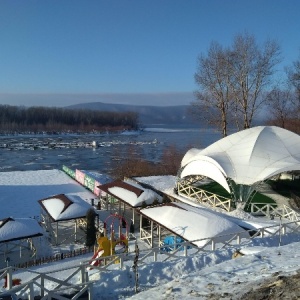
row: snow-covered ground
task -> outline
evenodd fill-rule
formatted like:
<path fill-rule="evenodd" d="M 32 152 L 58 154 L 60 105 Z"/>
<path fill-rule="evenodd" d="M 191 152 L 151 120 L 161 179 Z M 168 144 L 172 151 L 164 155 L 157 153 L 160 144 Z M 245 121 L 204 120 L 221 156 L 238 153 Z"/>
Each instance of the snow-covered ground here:
<path fill-rule="evenodd" d="M 96 198 L 96 196 L 71 178 L 62 171 L 58 170 L 41 170 L 39 171 L 24 171 L 4 172 L 0 172 L 0 219 L 8 217 L 32 217 L 39 216 L 40 212 L 40 206 L 37 201 L 54 195 L 61 194 L 71 194 L 79 196 L 83 199 L 91 203 L 91 199 Z"/>
<path fill-rule="evenodd" d="M 269 246 L 250 245 L 242 249 L 244 256 L 232 259 L 234 249 L 224 249 L 170 261 L 144 264 L 138 267 L 138 293 L 135 293 L 135 283 L 132 263 L 125 264 L 122 271 L 115 266 L 115 270 L 98 272 L 94 270 L 89 271 L 89 277 L 93 282 L 93 299 L 125 299 L 129 298 L 136 299 L 211 299 L 214 294 L 216 299 L 241 299 L 243 294 L 266 279 L 295 274 L 299 270 L 300 258 L 299 248 L 300 242 L 296 242 L 297 238 L 284 240 L 284 245 L 279 247 L 276 240 L 265 241 Z M 59 279 L 63 279 L 70 275 L 73 269 L 66 271 L 67 267 L 79 265 L 80 261 L 88 259 L 88 255 L 79 258 L 67 259 L 58 263 L 53 263 L 40 267 L 30 268 L 33 270 L 55 276 Z M 25 282 L 37 274 L 16 273 L 16 276 Z M 61 271 L 53 273 L 56 269 Z"/>
<path fill-rule="evenodd" d="M 126 298 L 141 299 L 220 299 L 240 299 L 247 290 L 252 288 L 260 281 L 267 278 L 296 273 L 300 264 L 300 254 L 298 250 L 300 246 L 300 238 L 297 234 L 289 236 L 283 236 L 281 242 L 277 237 L 254 240 L 241 246 L 244 256 L 232 259 L 233 254 L 236 249 L 226 248 L 220 250 L 204 252 L 186 257 L 181 257 L 171 261 L 163 261 L 158 256 L 158 262 L 150 262 L 138 265 L 138 294 L 135 293 L 135 279 L 132 267 L 133 260 L 125 262 L 124 267 L 120 270 L 117 265 L 106 271 L 89 270 L 89 278 L 93 281 L 94 299 L 122 299 Z M 0 173 L 0 219 L 8 217 L 31 217 L 39 215 L 39 206 L 37 201 L 55 194 L 66 193 L 77 195 L 89 202 L 95 196 L 59 170 L 49 170 L 47 171 L 10 172 Z M 58 262 L 30 268 L 30 270 L 50 274 L 55 271 L 56 277 L 62 279 L 67 277 L 71 271 L 66 269 L 71 266 L 79 265 L 81 261 L 89 261 L 90 254 L 74 258 L 66 259 Z M 24 282 L 28 281 L 34 275 L 24 271 L 20 271 L 14 274 Z M 255 222 L 254 218 L 251 222 Z"/>

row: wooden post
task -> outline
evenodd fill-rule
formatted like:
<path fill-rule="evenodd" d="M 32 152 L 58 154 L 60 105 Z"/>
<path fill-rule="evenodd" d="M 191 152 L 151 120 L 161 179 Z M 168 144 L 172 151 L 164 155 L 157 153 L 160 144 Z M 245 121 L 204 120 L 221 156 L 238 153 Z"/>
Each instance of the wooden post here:
<path fill-rule="evenodd" d="M 74 237 L 76 243 L 77 240 L 77 223 L 75 219 L 75 228 Z"/>
<path fill-rule="evenodd" d="M 185 241 L 184 250 L 184 256 L 187 257 L 187 248 L 188 248 L 186 243 Z"/>
<path fill-rule="evenodd" d="M 92 283 L 89 282 L 88 285 L 88 300 L 93 300 L 94 299 L 93 294 L 93 287 Z"/>
<path fill-rule="evenodd" d="M 158 225 L 158 231 L 159 243 L 159 247 L 161 244 L 161 227 L 162 226 Z"/>
<path fill-rule="evenodd" d="M 140 237 L 142 237 L 142 221 L 143 217 L 140 213 Z"/>
<path fill-rule="evenodd" d="M 132 220 L 134 226 L 135 224 L 135 210 L 136 209 L 132 208 Z"/>
<path fill-rule="evenodd" d="M 81 279 L 81 283 L 85 283 L 86 277 L 85 265 L 83 265 L 83 262 L 80 262 L 80 271 L 81 277 L 80 275 Z"/>
<path fill-rule="evenodd" d="M 119 255 L 120 267 L 120 269 L 122 269 L 124 264 L 124 257 L 123 259 L 124 254 L 120 254 L 122 255 Z"/>
<path fill-rule="evenodd" d="M 153 243 L 154 245 L 153 240 L 153 222 L 151 219 L 151 248 L 153 248 Z"/>
<path fill-rule="evenodd" d="M 282 235 L 285 235 L 286 233 L 286 225 L 284 224 L 282 224 Z"/>
<path fill-rule="evenodd" d="M 7 271 L 7 276 L 6 274 L 7 280 L 7 288 L 9 291 L 12 287 L 12 269 L 10 266 Z"/>
<path fill-rule="evenodd" d="M 241 243 L 241 239 L 240 234 L 237 234 L 237 244 L 240 244 Z"/>
<path fill-rule="evenodd" d="M 106 194 L 105 199 L 105 207 L 107 211 L 108 209 L 108 194 Z"/>
<path fill-rule="evenodd" d="M 33 282 L 30 282 L 29 285 L 29 300 L 34 300 L 34 289 Z"/>
<path fill-rule="evenodd" d="M 214 239 L 212 239 L 211 244 L 212 248 L 211 246 L 211 250 L 213 250 L 214 252 L 215 248 L 215 243 Z"/>
<path fill-rule="evenodd" d="M 157 262 L 157 252 L 155 248 L 154 251 L 153 255 L 154 254 L 153 256 L 154 262 Z"/>
<path fill-rule="evenodd" d="M 56 239 L 56 245 L 58 245 L 58 222 L 56 222 L 56 233 L 55 231 Z"/>
<path fill-rule="evenodd" d="M 44 279 L 45 276 L 42 272 L 41 275 L 41 297 L 44 297 L 45 289 L 44 281 L 45 277 Z"/>

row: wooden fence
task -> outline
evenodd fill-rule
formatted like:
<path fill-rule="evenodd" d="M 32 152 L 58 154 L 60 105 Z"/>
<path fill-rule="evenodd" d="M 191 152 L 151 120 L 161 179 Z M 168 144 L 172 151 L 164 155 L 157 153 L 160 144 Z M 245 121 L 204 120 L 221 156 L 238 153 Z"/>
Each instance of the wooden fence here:
<path fill-rule="evenodd" d="M 266 204 L 262 205 L 261 203 L 252 203 L 250 204 L 251 210 L 251 214 L 256 215 L 263 215 L 271 218 L 276 216 L 279 217 L 292 221 L 296 221 L 300 220 L 300 214 L 294 210 L 290 207 L 286 205 L 276 206 L 278 205 Z"/>
<path fill-rule="evenodd" d="M 74 295 L 72 299 L 78 299 L 83 293 L 87 293 L 89 299 L 92 299 L 93 289 L 93 281 L 89 281 L 88 271 L 91 267 L 90 260 L 82 261 L 80 265 L 76 265 L 68 268 L 58 269 L 54 271 L 45 273 L 35 271 L 28 269 L 26 271 L 32 278 L 27 282 L 13 287 L 14 273 L 19 272 L 20 268 L 10 267 L 0 270 L 0 280 L 5 278 L 7 283 L 7 288 L 10 292 L 15 293 L 20 297 L 27 295 L 27 299 L 33 300 L 35 295 L 40 295 L 42 299 L 70 299 L 63 296 L 62 293 Z M 145 250 L 141 250 L 138 260 L 138 264 L 145 264 L 160 261 L 168 261 L 195 254 L 227 248 L 231 248 L 235 249 L 241 247 L 242 244 L 247 244 L 249 240 L 267 237 L 278 237 L 279 245 L 283 236 L 290 234 L 300 234 L 300 221 L 291 221 L 293 222 L 281 223 L 276 225 L 249 231 L 250 238 L 245 238 L 245 231 L 229 235 L 218 236 L 195 241 L 185 242 L 176 245 L 173 251 L 163 251 L 164 245 L 154 248 Z M 130 252 L 98 259 L 100 262 L 98 266 L 93 265 L 92 268 L 100 272 L 109 271 L 118 268 L 122 269 L 126 263 L 131 267 L 135 257 L 135 252 Z M 57 279 L 57 273 L 61 271 L 68 271 L 69 271 L 67 278 L 63 280 Z M 55 288 L 47 289 L 48 283 L 56 284 Z M 202 247 L 196 247 L 195 242 L 203 241 Z"/>
<path fill-rule="evenodd" d="M 45 273 L 36 272 L 32 270 L 27 270 L 33 278 L 31 278 L 28 282 L 19 284 L 15 286 L 13 284 L 13 274 L 17 269 L 12 267 L 8 267 L 0 271 L 3 272 L 0 276 L 0 280 L 4 278 L 7 284 L 7 288 L 12 294 L 16 294 L 18 298 L 25 299 L 34 300 L 37 292 L 41 300 L 50 299 L 70 299 L 70 297 L 64 297 L 63 293 L 70 295 L 74 295 L 71 299 L 78 299 L 84 292 L 88 293 L 90 299 L 92 300 L 92 282 L 89 281 L 86 265 L 80 265 L 73 267 L 65 268 L 60 271 L 70 271 L 71 274 L 64 280 L 57 279 L 57 276 L 50 274 L 59 272 L 59 270 Z M 56 288 L 49 290 L 46 286 L 50 284 L 56 284 Z M 75 284 L 70 280 L 75 280 L 80 282 Z"/>
<path fill-rule="evenodd" d="M 44 264 L 52 262 L 54 262 L 65 259 L 78 256 L 83 255 L 87 253 L 93 253 L 94 249 L 93 248 L 89 249 L 88 247 L 83 247 L 81 248 L 75 249 L 71 251 L 67 252 L 58 253 L 51 256 L 42 257 L 40 258 L 31 260 L 23 263 L 17 264 L 13 264 L 12 267 L 21 268 L 26 268 L 34 266 L 38 266 Z"/>
<path fill-rule="evenodd" d="M 177 190 L 179 195 L 187 196 L 187 197 L 195 199 L 198 203 L 206 203 L 212 206 L 213 207 L 219 207 L 223 209 L 228 212 L 232 210 L 232 200 L 229 198 L 223 197 L 213 193 L 204 190 L 198 187 L 190 185 L 186 185 L 184 181 L 183 183 L 179 181 L 177 183 Z"/>

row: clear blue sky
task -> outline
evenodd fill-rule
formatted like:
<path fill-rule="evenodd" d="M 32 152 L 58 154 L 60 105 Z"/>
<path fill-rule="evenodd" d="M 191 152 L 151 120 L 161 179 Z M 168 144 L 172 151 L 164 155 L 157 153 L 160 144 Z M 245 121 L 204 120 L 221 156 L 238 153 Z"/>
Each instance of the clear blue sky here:
<path fill-rule="evenodd" d="M 189 104 L 193 99 L 193 92 L 197 89 L 194 80 L 197 57 L 200 53 L 205 53 L 213 40 L 225 45 L 231 44 L 234 36 L 245 31 L 255 35 L 259 44 L 269 38 L 274 39 L 281 45 L 283 60 L 282 67 L 299 58 L 300 40 L 300 0 L 117 0 L 0 0 L 0 104 L 60 106 L 85 102 L 101 102 L 159 105 L 172 105 Z"/>

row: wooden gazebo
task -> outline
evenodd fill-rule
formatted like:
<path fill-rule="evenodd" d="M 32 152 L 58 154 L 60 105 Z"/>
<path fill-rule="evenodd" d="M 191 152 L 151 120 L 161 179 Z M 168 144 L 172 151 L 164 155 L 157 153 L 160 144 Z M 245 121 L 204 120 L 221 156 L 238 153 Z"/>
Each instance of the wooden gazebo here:
<path fill-rule="evenodd" d="M 18 264 L 30 259 L 36 255 L 36 249 L 33 242 L 33 238 L 38 237 L 43 235 L 43 230 L 37 221 L 37 220 L 30 218 L 13 218 L 10 217 L 0 220 L 0 268 L 4 267 L 11 264 Z"/>
<path fill-rule="evenodd" d="M 85 219 L 88 210 L 92 208 L 92 206 L 77 195 L 65 194 L 58 194 L 38 201 L 41 207 L 41 221 L 47 232 L 49 232 L 51 243 L 56 245 L 61 244 L 75 242 L 82 242 L 85 236 L 85 232 L 81 230 L 81 231 L 78 230 L 81 224 L 80 220 Z"/>

